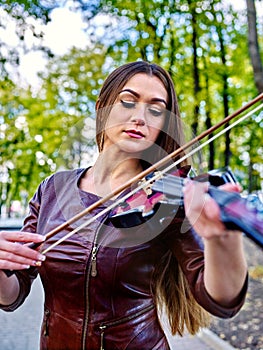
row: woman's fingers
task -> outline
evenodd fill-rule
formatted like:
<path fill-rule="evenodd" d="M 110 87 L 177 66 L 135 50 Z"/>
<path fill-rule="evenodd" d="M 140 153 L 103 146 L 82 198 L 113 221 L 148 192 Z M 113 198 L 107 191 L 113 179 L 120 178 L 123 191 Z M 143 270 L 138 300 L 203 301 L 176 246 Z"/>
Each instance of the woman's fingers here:
<path fill-rule="evenodd" d="M 44 256 L 37 251 L 30 248 L 27 244 L 30 243 L 40 243 L 44 241 L 45 237 L 35 234 L 25 232 L 15 231 L 0 231 L 0 269 L 24 269 L 30 266 L 40 266 L 41 262 L 45 260 L 45 256 Z"/>
<path fill-rule="evenodd" d="M 203 212 L 206 205 L 206 202 L 210 199 L 207 195 L 208 189 L 208 183 L 196 183 L 192 181 L 187 181 L 184 188 L 184 193 L 185 211 L 191 222 L 198 220 Z"/>
<path fill-rule="evenodd" d="M 30 243 L 30 242 L 39 243 L 44 241 L 45 239 L 45 237 L 41 235 L 37 234 L 30 233 L 21 231 L 0 231 L 0 243 L 1 241 L 1 240 L 5 240 L 17 242 Z"/>
<path fill-rule="evenodd" d="M 224 225 L 220 219 L 220 209 L 214 199 L 209 196 L 208 192 L 209 184 L 207 183 L 197 183 L 192 181 L 188 181 L 185 186 L 184 191 L 184 195 L 185 209 L 186 215 L 192 225 L 199 234 L 205 238 L 209 238 L 220 235 L 226 230 Z"/>
<path fill-rule="evenodd" d="M 219 188 L 226 191 L 235 192 L 241 192 L 242 190 L 242 188 L 240 184 L 238 183 L 225 183 L 225 184 L 220 186 Z"/>

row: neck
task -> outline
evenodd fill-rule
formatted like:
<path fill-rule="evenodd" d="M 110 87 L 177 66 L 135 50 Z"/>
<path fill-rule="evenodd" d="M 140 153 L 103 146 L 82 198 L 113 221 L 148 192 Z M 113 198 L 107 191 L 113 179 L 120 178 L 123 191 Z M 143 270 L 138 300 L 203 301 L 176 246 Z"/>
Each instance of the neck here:
<path fill-rule="evenodd" d="M 86 175 L 82 181 L 81 186 L 82 189 L 96 194 L 100 196 L 104 196 L 130 179 L 138 174 L 143 170 L 139 159 L 133 155 L 126 155 L 118 154 L 118 156 L 109 152 L 101 152 L 98 157 L 94 165 L 86 174 Z"/>
<path fill-rule="evenodd" d="M 142 171 L 141 163 L 139 158 L 133 155 L 112 154 L 104 153 L 100 153 L 100 154 L 95 163 L 93 168 L 99 177 L 102 182 L 109 178 L 113 181 L 118 181 L 118 179 L 122 181 L 122 183 L 124 179 L 129 179 L 137 174 Z"/>

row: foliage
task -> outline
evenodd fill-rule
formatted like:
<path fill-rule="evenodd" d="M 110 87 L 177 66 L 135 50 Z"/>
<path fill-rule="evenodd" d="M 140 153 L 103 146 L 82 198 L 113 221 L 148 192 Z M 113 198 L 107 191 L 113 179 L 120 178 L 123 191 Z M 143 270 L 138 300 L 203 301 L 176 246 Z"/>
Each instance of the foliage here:
<path fill-rule="evenodd" d="M 2 112 L 2 134 L 0 139 L 1 157 L 1 163 L 8 171 L 7 201 L 19 199 L 22 191 L 26 190 L 30 197 L 34 192 L 38 183 L 49 174 L 59 168 L 70 168 L 83 165 L 82 158 L 94 150 L 95 131 L 94 126 L 94 119 L 95 101 L 101 81 L 104 61 L 103 48 L 98 47 L 91 50 L 90 54 L 73 50 L 61 60 L 56 58 L 50 63 L 47 76 L 43 76 L 44 81 L 40 91 L 33 94 L 30 90 L 12 88 L 12 94 L 7 93 L 5 97 L 5 108 Z"/>
<path fill-rule="evenodd" d="M 188 138 L 192 137 L 193 129 L 198 133 L 215 124 L 250 100 L 257 94 L 248 52 L 246 15 L 242 12 L 235 12 L 232 7 L 218 0 L 208 1 L 182 0 L 139 0 L 129 1 L 115 0 L 71 1 L 70 6 L 76 11 L 81 11 L 86 22 L 86 31 L 91 44 L 86 50 L 74 49 L 63 57 L 54 57 L 50 51 L 42 45 L 43 32 L 38 29 L 38 20 L 43 24 L 49 20 L 49 12 L 54 8 L 70 1 L 28 1 L 0 1 L 0 8 L 16 22 L 20 44 L 16 47 L 10 47 L 5 43 L 1 43 L 0 57 L 3 71 L 0 81 L 1 104 L 0 109 L 0 169 L 9 182 L 2 181 L 2 200 L 10 204 L 12 200 L 19 199 L 25 191 L 31 196 L 40 180 L 59 168 L 69 168 L 86 165 L 96 152 L 94 122 L 94 114 L 95 102 L 101 85 L 108 72 L 117 66 L 128 61 L 143 59 L 160 64 L 169 71 L 175 83 L 182 116 Z M 260 189 L 263 176 L 262 162 L 263 150 L 263 123 L 261 115 L 255 115 L 231 131 L 229 140 L 221 137 L 205 149 L 194 164 L 197 170 L 204 171 L 212 167 L 221 167 L 226 165 L 227 142 L 229 142 L 229 163 L 244 187 L 251 191 Z M 24 33 L 30 29 L 37 40 L 33 49 L 43 49 L 48 55 L 48 64 L 46 70 L 41 76 L 42 85 L 38 91 L 30 87 L 25 89 L 12 81 L 7 65 L 14 67 L 19 64 L 19 48 L 25 41 Z M 2 27 L 8 22 L 3 21 Z"/>
<path fill-rule="evenodd" d="M 26 38 L 31 37 L 31 41 L 33 42 L 32 50 L 36 50 L 41 49 L 47 56 L 51 56 L 50 50 L 42 45 L 43 33 L 40 25 L 48 22 L 49 18 L 48 16 L 51 10 L 58 6 L 59 2 L 46 0 L 39 1 L 35 0 L 31 1 L 27 0 L 12 1 L 8 0 L 0 0 L 0 13 L 1 17 L 0 30 L 12 32 L 14 26 L 15 32 L 8 35 L 8 40 L 0 40 L 0 60 L 1 78 L 10 77 L 10 74 L 14 75 L 14 71 L 19 67 L 20 59 L 22 54 L 27 52 L 28 48 L 26 42 Z M 12 44 L 9 43 L 11 37 Z M 10 73 L 10 65 L 12 69 Z"/>
<path fill-rule="evenodd" d="M 108 53 L 119 63 L 139 59 L 144 59 L 159 63 L 167 69 L 175 82 L 183 119 L 187 129 L 196 123 L 196 132 L 199 133 L 206 129 L 208 114 L 211 119 L 211 124 L 215 124 L 232 112 L 236 110 L 245 102 L 257 95 L 247 47 L 247 26 L 245 13 L 235 12 L 232 7 L 222 3 L 222 1 L 173 1 L 169 0 L 161 1 L 144 1 L 140 0 L 124 2 L 120 0 L 112 0 L 110 1 L 101 1 L 101 11 L 120 18 L 120 22 L 125 28 L 110 47 Z M 242 143 L 247 141 L 246 136 L 242 136 L 240 129 L 233 129 L 231 133 L 230 165 L 235 168 L 236 163 L 240 163 L 239 159 L 241 150 L 236 142 L 238 130 L 238 138 Z M 222 137 L 215 142 L 216 153 L 214 163 L 215 168 L 227 165 L 225 151 L 226 141 L 222 143 Z M 202 151 L 203 162 L 201 171 L 207 168 L 210 155 L 207 150 Z M 242 162 L 244 175 L 242 178 L 244 186 L 247 187 L 249 179 L 245 176 L 246 170 Z M 251 158 L 256 158 L 257 149 L 250 146 L 250 153 Z M 196 67 L 198 76 L 194 73 L 194 48 L 196 52 Z M 250 119 L 249 124 L 253 128 L 254 122 Z M 255 171 L 254 175 L 258 177 L 261 173 Z M 258 131 L 262 136 L 262 127 Z M 198 112 L 195 116 L 196 107 Z M 192 47 L 194 42 L 196 48 Z"/>
<path fill-rule="evenodd" d="M 42 0 L 41 1 L 37 0 L 20 0 L 16 1 L 12 0 L 1 0 L 0 2 L 1 6 L 6 12 L 10 13 L 18 19 L 24 18 L 28 16 L 34 16 L 37 18 L 43 18 L 48 21 L 48 12 L 60 4 L 56 1 Z"/>
<path fill-rule="evenodd" d="M 43 76 L 44 82 L 41 91 L 41 95 L 44 95 L 45 103 L 49 103 L 49 107 L 46 111 L 51 118 L 58 121 L 59 125 L 56 129 L 57 141 L 58 141 L 55 153 L 57 167 L 71 168 L 84 165 L 83 157 L 87 157 L 88 152 L 94 152 L 95 138 L 95 104 L 105 73 L 103 76 L 105 51 L 102 46 L 98 45 L 88 52 L 74 49 L 67 55 L 63 57 L 63 60 L 56 59 L 51 62 L 49 67 L 47 76 Z M 52 124 L 47 120 L 45 125 Z M 50 146 L 54 149 L 54 145 Z"/>

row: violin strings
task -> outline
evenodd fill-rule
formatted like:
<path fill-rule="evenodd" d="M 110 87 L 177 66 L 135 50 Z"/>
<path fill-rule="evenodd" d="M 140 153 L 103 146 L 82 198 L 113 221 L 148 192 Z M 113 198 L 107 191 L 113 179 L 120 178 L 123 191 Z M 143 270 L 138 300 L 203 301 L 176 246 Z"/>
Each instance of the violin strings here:
<path fill-rule="evenodd" d="M 144 189 L 149 185 L 150 185 L 153 180 L 152 178 L 150 179 L 142 182 L 135 188 L 125 195 L 115 201 L 108 206 L 100 212 L 89 219 L 69 233 L 62 237 L 57 241 L 44 250 L 42 251 L 42 255 L 46 253 L 76 233 L 96 220 L 116 207 L 134 194 L 138 192 L 139 190 Z M 157 179 L 162 175 L 158 174 L 154 176 L 154 179 Z"/>
<path fill-rule="evenodd" d="M 259 110 L 263 108 L 263 104 L 261 104 L 245 115 L 212 137 L 208 140 L 192 150 L 187 154 L 186 154 L 178 160 L 168 166 L 164 169 L 160 171 L 155 172 L 153 176 L 149 179 L 141 182 L 137 187 L 122 197 L 118 199 L 100 212 L 79 226 L 75 229 L 64 236 L 42 251 L 42 254 L 45 254 L 52 249 L 82 229 L 90 224 L 103 215 L 106 214 L 113 209 L 137 192 L 142 189 L 146 189 L 152 182 L 157 180 L 161 178 L 166 173 L 173 169 L 177 165 L 188 158 L 214 140 L 246 119 Z M 178 178 L 182 186 L 183 184 L 181 178 Z"/>

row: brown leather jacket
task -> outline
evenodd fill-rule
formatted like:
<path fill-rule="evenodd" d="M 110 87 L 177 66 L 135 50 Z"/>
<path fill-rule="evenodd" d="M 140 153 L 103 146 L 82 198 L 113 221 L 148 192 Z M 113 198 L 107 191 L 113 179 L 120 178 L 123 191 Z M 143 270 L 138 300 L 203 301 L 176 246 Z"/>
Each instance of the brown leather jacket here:
<path fill-rule="evenodd" d="M 39 271 L 45 292 L 44 316 L 41 333 L 41 349 L 60 350 L 75 350 L 85 349 L 89 350 L 158 349 L 170 349 L 158 320 L 152 292 L 154 270 L 167 250 L 171 249 L 175 255 L 189 282 L 192 292 L 199 303 L 212 314 L 225 318 L 235 315 L 244 302 L 247 285 L 244 286 L 238 305 L 229 309 L 222 307 L 212 300 L 205 290 L 203 280 L 203 253 L 201 241 L 192 229 L 180 234 L 180 227 L 182 223 L 181 208 L 179 208 L 177 217 L 168 227 L 160 229 L 154 220 L 149 226 L 144 224 L 132 229 L 116 229 L 107 220 L 108 214 L 103 215 L 47 253 L 47 258 L 39 270 L 33 268 L 28 271 L 16 272 L 21 288 L 17 301 L 11 305 L 2 309 L 11 311 L 20 306 L 29 293 L 31 283 Z M 25 221 L 23 230 L 45 234 L 98 199 L 95 195 L 79 190 L 78 182 L 85 169 L 60 172 L 42 182 L 30 203 L 30 213 Z M 104 208 L 102 205 L 93 212 L 50 239 L 44 245 L 44 249 Z"/>

